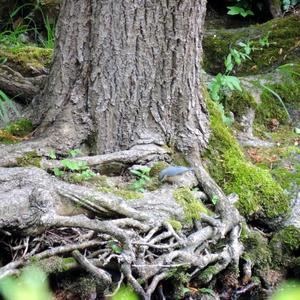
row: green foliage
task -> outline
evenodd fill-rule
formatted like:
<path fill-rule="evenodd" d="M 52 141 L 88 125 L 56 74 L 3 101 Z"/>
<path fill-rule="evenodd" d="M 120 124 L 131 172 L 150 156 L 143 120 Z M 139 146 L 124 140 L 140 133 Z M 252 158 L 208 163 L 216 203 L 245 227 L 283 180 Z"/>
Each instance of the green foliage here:
<path fill-rule="evenodd" d="M 236 30 L 229 31 L 222 29 L 218 30 L 213 34 L 205 35 L 203 40 L 204 58 L 204 68 L 207 73 L 213 74 L 224 73 L 225 69 L 223 62 L 226 58 L 231 47 L 236 48 L 239 42 L 246 39 L 253 42 L 251 46 L 258 51 L 251 51 L 251 60 L 245 60 L 242 64 L 235 67 L 235 76 L 241 76 L 267 73 L 282 63 L 299 62 L 299 56 L 297 44 L 300 37 L 300 30 L 299 32 L 300 20 L 295 14 L 284 18 L 276 18 L 262 24 L 258 24 Z M 264 42 L 266 46 L 262 46 L 261 42 Z M 272 46 L 267 47 L 268 44 Z"/>
<path fill-rule="evenodd" d="M 168 221 L 171 226 L 172 226 L 174 230 L 178 232 L 182 230 L 182 224 L 178 221 L 174 219 L 172 219 Z"/>
<path fill-rule="evenodd" d="M 123 250 L 119 243 L 115 241 L 111 241 L 113 240 L 109 241 L 109 243 L 108 243 L 113 252 L 117 254 L 121 254 L 123 251 Z"/>
<path fill-rule="evenodd" d="M 280 104 L 281 104 L 288 118 L 288 120 L 291 120 L 289 113 L 281 97 L 273 90 L 269 87 L 265 85 L 262 83 L 260 83 L 260 86 L 268 91 L 274 96 L 275 96 L 276 100 L 277 98 Z"/>
<path fill-rule="evenodd" d="M 244 60 L 251 59 L 249 55 L 256 49 L 253 45 L 252 41 L 245 42 L 247 43 L 241 42 L 238 43 L 239 49 L 231 48 L 229 53 L 224 61 L 225 69 L 225 74 L 219 73 L 217 74 L 212 81 L 209 86 L 210 94 L 212 99 L 217 102 L 217 106 L 222 116 L 222 119 L 225 124 L 229 126 L 231 125 L 233 121 L 231 117 L 226 116 L 223 103 L 221 101 L 224 97 L 226 89 L 232 92 L 237 91 L 241 93 L 243 92 L 240 83 L 239 79 L 235 76 L 228 75 L 232 72 L 236 65 L 240 65 Z"/>
<path fill-rule="evenodd" d="M 211 200 L 214 206 L 215 205 L 216 205 L 219 200 L 218 196 L 214 195 Z"/>
<path fill-rule="evenodd" d="M 58 177 L 62 177 L 64 176 L 74 183 L 79 183 L 83 181 L 86 181 L 97 175 L 89 168 L 89 167 L 86 161 L 76 161 L 69 159 L 64 159 L 60 161 L 60 162 L 63 167 L 62 168 L 54 167 L 52 171 L 53 171 L 54 175 Z M 69 155 L 71 159 L 75 157 L 81 153 L 79 149 L 73 149 L 69 151 Z M 52 159 L 56 159 L 56 154 L 54 150 L 50 150 L 48 155 Z M 67 174 L 67 172 L 71 173 L 72 174 Z"/>
<path fill-rule="evenodd" d="M 282 6 L 284 11 L 286 11 L 292 8 L 298 4 L 299 2 L 300 4 L 300 0 L 282 0 Z"/>
<path fill-rule="evenodd" d="M 203 288 L 199 289 L 199 292 L 203 294 L 207 294 L 212 296 L 215 297 L 215 294 L 213 290 L 209 288 Z"/>
<path fill-rule="evenodd" d="M 32 132 L 33 128 L 32 122 L 30 120 L 26 119 L 21 119 L 17 121 L 12 123 L 9 123 L 5 128 L 6 131 L 14 136 L 21 137 L 23 137 Z"/>
<path fill-rule="evenodd" d="M 48 154 L 51 159 L 54 160 L 57 158 L 55 151 L 53 149 L 51 150 L 50 150 Z"/>
<path fill-rule="evenodd" d="M 5 300 L 51 300 L 52 298 L 47 282 L 47 278 L 45 273 L 34 267 L 26 267 L 19 278 L 7 277 L 0 281 L 0 291 Z"/>
<path fill-rule="evenodd" d="M 35 3 L 25 3 L 21 5 L 16 6 L 13 11 L 9 15 L 9 19 L 5 25 L 3 26 L 7 29 L 0 33 L 0 43 L 8 47 L 21 47 L 28 43 L 28 38 L 30 34 L 34 38 L 34 43 L 40 44 L 44 47 L 53 49 L 54 45 L 55 29 L 55 24 L 51 23 L 47 15 L 45 15 L 43 10 L 40 5 L 40 1 L 35 1 Z M 43 22 L 43 28 L 38 28 L 36 22 L 32 17 L 36 15 L 41 15 Z M 42 31 L 46 31 L 46 37 L 43 36 Z"/>
<path fill-rule="evenodd" d="M 16 117 L 20 117 L 20 115 L 18 111 L 13 103 L 9 97 L 1 90 L 0 91 L 0 121 L 1 119 L 4 123 L 8 123 L 10 121 L 9 118 L 9 109 L 10 109 L 18 116 Z"/>
<path fill-rule="evenodd" d="M 289 201 L 283 190 L 278 183 L 275 182 L 269 172 L 261 169 L 253 165 L 247 161 L 238 144 L 228 128 L 222 123 L 220 113 L 217 108 L 215 103 L 208 99 L 208 107 L 210 112 L 212 133 L 208 151 L 204 155 L 208 160 L 208 168 L 210 173 L 217 182 L 224 190 L 228 194 L 235 192 L 239 195 L 239 200 L 236 205 L 242 214 L 247 217 L 253 216 L 257 212 L 266 217 L 271 218 L 278 216 L 287 214 L 289 210 Z"/>
<path fill-rule="evenodd" d="M 140 192 L 144 192 L 146 183 L 151 180 L 150 179 L 149 174 L 150 174 L 151 168 L 147 167 L 143 167 L 143 168 L 131 170 L 129 171 L 133 174 L 138 178 L 131 186 L 134 191 Z"/>
<path fill-rule="evenodd" d="M 228 10 L 227 14 L 230 15 L 240 15 L 244 17 L 251 15 L 254 15 L 253 11 L 249 10 L 250 9 L 246 10 L 244 8 L 237 6 L 227 6 Z"/>
<path fill-rule="evenodd" d="M 73 158 L 81 154 L 81 150 L 79 149 L 70 149 L 72 150 L 68 150 L 70 151 L 68 152 L 71 157 Z"/>

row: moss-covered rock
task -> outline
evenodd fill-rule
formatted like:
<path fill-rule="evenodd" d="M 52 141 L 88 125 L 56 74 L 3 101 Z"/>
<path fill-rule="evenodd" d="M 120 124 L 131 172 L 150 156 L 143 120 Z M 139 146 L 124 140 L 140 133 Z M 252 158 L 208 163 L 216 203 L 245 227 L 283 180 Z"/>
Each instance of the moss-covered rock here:
<path fill-rule="evenodd" d="M 261 97 L 261 102 L 257 106 L 255 118 L 255 126 L 263 125 L 267 126 L 271 119 L 277 119 L 281 124 L 285 124 L 289 120 L 289 116 L 286 111 L 287 110 L 283 107 L 296 109 L 300 110 L 300 71 L 300 67 L 295 67 L 289 71 L 294 72 L 299 72 L 299 76 L 294 76 L 286 75 L 280 83 L 269 84 L 268 86 L 273 92 L 273 93 L 265 89 L 264 88 Z M 281 99 L 281 101 L 278 99 L 279 96 Z M 281 102 L 284 102 L 284 107 Z M 274 95 L 275 92 L 278 96 Z"/>
<path fill-rule="evenodd" d="M 245 248 L 243 255 L 244 260 L 250 260 L 257 270 L 262 270 L 266 268 L 271 264 L 272 258 L 271 252 L 268 245 L 268 240 L 262 236 L 259 232 L 251 231 L 247 231 L 246 233 L 244 229 L 244 233 L 241 236 L 241 241 L 242 241 Z"/>
<path fill-rule="evenodd" d="M 281 230 L 274 235 L 270 243 L 270 248 L 272 251 L 272 256 L 273 254 L 272 260 L 273 264 L 277 267 L 282 266 L 286 267 L 290 265 L 295 265 L 296 260 L 295 255 L 300 248 L 300 229 L 290 225 Z"/>
<path fill-rule="evenodd" d="M 255 166 L 246 159 L 237 142 L 230 131 L 230 129 L 223 124 L 220 114 L 215 103 L 211 101 L 208 96 L 208 106 L 211 118 L 211 125 L 212 133 L 209 144 L 209 149 L 204 155 L 207 161 L 207 165 L 210 173 L 217 182 L 224 190 L 227 194 L 236 193 L 241 197 L 237 203 L 238 210 L 246 217 L 254 217 L 258 212 L 260 217 L 273 218 L 286 215 L 289 210 L 289 201 L 283 190 L 279 184 L 275 182 L 269 172 L 261 169 Z"/>
<path fill-rule="evenodd" d="M 208 267 L 202 271 L 201 272 L 197 278 L 201 283 L 207 283 L 213 279 L 214 275 L 218 274 L 219 270 L 216 266 L 213 265 Z"/>
<path fill-rule="evenodd" d="M 205 35 L 203 42 L 204 56 L 204 69 L 210 74 L 224 73 L 224 60 L 228 54 L 230 47 L 239 49 L 238 42 L 253 41 L 253 46 L 258 49 L 251 53 L 251 59 L 244 62 L 234 70 L 236 75 L 250 75 L 262 73 L 269 71 L 275 67 L 288 62 L 293 62 L 300 61 L 298 52 L 300 33 L 299 29 L 300 25 L 300 20 L 299 16 L 294 15 L 287 17 L 274 19 L 263 24 L 254 25 L 236 30 L 214 30 L 210 33 Z M 268 37 L 267 40 L 270 46 L 260 46 L 259 39 L 264 37 Z"/>
<path fill-rule="evenodd" d="M 232 112 L 237 119 L 239 119 L 251 108 L 255 109 L 257 106 L 257 104 L 253 96 L 246 90 L 244 88 L 242 92 L 237 90 L 232 92 L 231 94 L 225 97 L 223 103 L 225 110 L 225 112 Z"/>
<path fill-rule="evenodd" d="M 193 219 L 199 220 L 200 218 L 200 213 L 211 214 L 211 212 L 205 207 L 203 203 L 194 197 L 193 193 L 192 192 L 189 188 L 185 188 L 183 187 L 177 189 L 173 192 L 173 196 L 177 203 L 182 206 L 182 207 L 184 211 L 185 220 L 187 223 L 191 223 Z"/>
<path fill-rule="evenodd" d="M 48 49 L 36 47 L 32 47 L 26 46 L 27 47 L 9 48 L 0 48 L 0 58 L 6 58 L 6 64 L 13 67 L 13 69 L 19 71 L 23 75 L 29 76 L 30 75 L 35 75 L 40 73 L 44 73 L 44 67 L 49 68 L 52 59 L 53 49 Z"/>

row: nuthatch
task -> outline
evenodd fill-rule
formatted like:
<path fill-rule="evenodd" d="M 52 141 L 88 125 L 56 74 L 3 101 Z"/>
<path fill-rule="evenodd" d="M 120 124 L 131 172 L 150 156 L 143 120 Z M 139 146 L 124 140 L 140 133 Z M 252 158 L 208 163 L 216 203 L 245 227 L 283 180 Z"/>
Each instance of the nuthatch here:
<path fill-rule="evenodd" d="M 159 176 L 159 180 L 162 181 L 166 180 L 166 179 L 170 178 L 170 179 L 178 175 L 180 175 L 193 169 L 191 168 L 190 168 L 182 166 L 171 166 L 166 168 L 161 171 L 160 170 Z"/>

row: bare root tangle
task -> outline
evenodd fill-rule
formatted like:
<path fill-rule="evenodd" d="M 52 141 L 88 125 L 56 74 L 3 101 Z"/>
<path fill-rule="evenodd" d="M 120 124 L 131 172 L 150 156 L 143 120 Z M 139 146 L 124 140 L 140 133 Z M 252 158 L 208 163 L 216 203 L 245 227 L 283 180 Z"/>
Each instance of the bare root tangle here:
<path fill-rule="evenodd" d="M 155 145 L 139 145 L 127 150 L 107 154 L 92 156 L 86 156 L 74 158 L 70 158 L 70 161 L 84 161 L 91 167 L 98 168 L 103 165 L 105 165 L 113 162 L 117 163 L 128 164 L 138 163 L 150 161 L 154 159 L 166 159 L 168 155 L 168 151 L 167 150 Z M 10 167 L 17 166 L 18 162 L 17 158 L 22 158 L 26 153 L 33 152 L 37 155 L 43 157 L 43 156 L 48 157 L 50 150 L 56 149 L 55 147 L 51 148 L 51 140 L 40 138 L 19 144 L 10 146 L 0 146 L 0 167 Z M 51 169 L 55 167 L 62 167 L 60 160 L 52 160 L 42 159 L 40 162 L 40 166 L 45 169 Z M 71 146 L 71 148 L 59 149 L 66 152 L 72 148 Z"/>
<path fill-rule="evenodd" d="M 119 286 L 124 279 L 145 299 L 150 299 L 160 284 L 170 276 L 171 272 L 181 267 L 187 268 L 190 279 L 212 264 L 214 269 L 210 279 L 231 264 L 237 265 L 243 250 L 242 245 L 239 241 L 240 227 L 240 217 L 230 202 L 204 169 L 199 160 L 194 158 L 190 160 L 194 171 L 204 190 L 211 197 L 216 194 L 219 199 L 216 209 L 220 217 L 202 215 L 201 225 L 181 232 L 176 232 L 169 222 L 169 219 L 184 220 L 184 209 L 174 200 L 173 193 L 176 186 L 164 187 L 153 192 L 146 192 L 142 199 L 126 201 L 112 194 L 99 192 L 87 187 L 67 183 L 57 179 L 39 168 L 0 168 L 0 229 L 8 233 L 15 232 L 36 235 L 50 228 L 84 228 L 92 231 L 85 235 L 86 241 L 73 243 L 37 253 L 37 249 L 26 250 L 26 255 L 13 261 L 0 269 L 0 277 L 17 273 L 19 268 L 29 263 L 31 257 L 40 260 L 48 257 L 60 255 L 73 255 L 78 263 L 86 270 L 94 275 L 108 286 Z M 114 161 L 133 163 L 139 161 L 147 162 L 154 156 L 167 154 L 164 150 L 159 151 L 157 147 L 136 147 L 133 149 L 89 158 L 85 158 L 91 166 Z M 113 282 L 109 270 L 112 265 L 116 266 L 120 276 L 117 282 Z M 226 243 L 223 249 L 212 250 L 210 245 L 222 240 Z M 60 163 L 56 161 L 50 162 L 43 161 L 44 168 L 52 168 Z M 85 256 L 79 252 L 85 248 Z"/>

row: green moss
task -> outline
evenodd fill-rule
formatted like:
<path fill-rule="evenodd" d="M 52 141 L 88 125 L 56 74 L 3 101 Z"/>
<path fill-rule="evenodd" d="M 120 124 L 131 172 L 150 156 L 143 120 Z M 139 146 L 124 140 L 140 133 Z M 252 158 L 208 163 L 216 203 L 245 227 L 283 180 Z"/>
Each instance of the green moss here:
<path fill-rule="evenodd" d="M 290 190 L 292 185 L 297 184 L 295 185 L 300 186 L 300 166 L 299 164 L 294 166 L 295 169 L 294 170 L 290 170 L 284 167 L 273 168 L 275 169 L 271 170 L 271 173 L 276 180 L 282 187 L 283 188 L 287 190 Z"/>
<path fill-rule="evenodd" d="M 270 250 L 268 246 L 268 241 L 262 237 L 262 235 L 258 232 L 250 231 L 249 231 L 242 236 L 241 234 L 241 241 L 242 241 L 245 248 L 244 253 L 243 255 L 244 259 L 249 260 L 255 265 L 257 269 L 261 269 L 261 270 L 268 267 L 271 263 L 272 259 Z"/>
<path fill-rule="evenodd" d="M 37 151 L 31 151 L 26 153 L 21 157 L 16 158 L 17 164 L 19 166 L 25 167 L 26 166 L 33 166 L 40 167 L 41 157 L 35 152 Z"/>
<path fill-rule="evenodd" d="M 300 245 L 300 229 L 297 228 L 293 226 L 287 226 L 287 227 L 281 230 L 276 234 L 275 235 L 272 240 L 274 241 L 279 240 L 284 248 L 284 251 L 294 251 L 299 249 Z"/>
<path fill-rule="evenodd" d="M 169 166 L 169 164 L 164 161 L 161 161 L 157 162 L 152 166 L 150 171 L 149 174 L 152 177 L 157 176 L 161 170 L 162 170 Z"/>
<path fill-rule="evenodd" d="M 200 218 L 200 213 L 210 214 L 209 210 L 197 199 L 194 196 L 192 192 L 189 188 L 186 188 L 182 187 L 184 188 L 180 188 L 176 189 L 173 193 L 173 196 L 176 201 L 179 205 L 181 205 L 184 210 L 185 220 L 187 223 L 191 223 L 193 219 L 195 219 L 199 220 Z"/>
<path fill-rule="evenodd" d="M 284 215 L 288 212 L 289 202 L 287 197 L 278 183 L 275 182 L 269 172 L 261 169 L 253 165 L 247 161 L 238 144 L 229 129 L 225 126 L 221 120 L 221 116 L 217 108 L 215 103 L 208 99 L 208 106 L 211 118 L 211 125 L 212 133 L 209 144 L 209 150 L 203 155 L 207 160 L 207 165 L 210 173 L 217 182 L 224 190 L 228 194 L 235 192 L 239 195 L 240 199 L 237 203 L 237 207 L 244 216 L 250 216 L 257 212 L 269 218 L 276 217 L 280 215 Z"/>
<path fill-rule="evenodd" d="M 172 219 L 168 221 L 170 225 L 174 228 L 174 230 L 178 232 L 182 230 L 182 224 L 178 221 L 174 219 Z"/>
<path fill-rule="evenodd" d="M 266 72 L 279 65 L 289 62 L 299 61 L 299 56 L 297 52 L 300 35 L 299 26 L 300 28 L 300 20 L 299 16 L 288 16 L 290 17 L 272 19 L 268 22 L 247 27 L 243 29 L 235 30 L 214 30 L 213 34 L 205 35 L 203 40 L 204 58 L 204 69 L 209 73 L 216 74 L 219 72 L 224 73 L 224 60 L 228 54 L 230 47 L 239 49 L 238 42 L 243 41 L 253 41 L 253 46 L 258 49 L 250 54 L 251 59 L 244 62 L 236 68 L 235 75 L 239 76 L 244 75 L 252 75 Z M 269 32 L 269 47 L 259 45 L 259 39 L 267 36 Z"/>
<path fill-rule="evenodd" d="M 6 131 L 12 135 L 19 137 L 23 137 L 30 133 L 33 129 L 33 126 L 31 121 L 27 119 L 21 119 L 13 123 L 8 124 L 5 128 Z"/>
<path fill-rule="evenodd" d="M 143 198 L 143 194 L 131 190 L 121 189 L 114 187 L 99 187 L 98 190 L 102 192 L 109 193 L 111 193 L 122 198 L 126 200 L 140 199 Z"/>
<path fill-rule="evenodd" d="M 158 177 L 159 176 L 155 176 L 155 177 L 150 178 L 150 180 L 146 182 L 145 187 L 148 191 L 153 191 L 159 189 L 162 184 Z"/>
<path fill-rule="evenodd" d="M 277 119 L 281 124 L 287 123 L 288 119 L 288 116 L 282 104 L 277 97 L 268 90 L 264 89 L 261 98 L 261 103 L 257 107 L 255 118 L 255 123 L 256 127 L 258 123 L 267 126 L 271 119 Z M 291 106 L 295 109 L 300 109 L 300 100 L 299 102 L 300 94 L 300 82 L 299 77 L 294 78 L 293 76 L 287 76 L 281 83 L 271 84 L 267 86 L 277 94 L 278 94 L 287 107 Z"/>
<path fill-rule="evenodd" d="M 201 272 L 197 278 L 201 283 L 207 283 L 211 281 L 215 274 L 216 275 L 219 271 L 219 269 L 215 266 L 209 266 Z"/>
<path fill-rule="evenodd" d="M 272 252 L 272 262 L 275 267 L 287 267 L 291 265 L 295 265 L 296 260 L 295 256 L 297 252 L 300 248 L 300 229 L 293 226 L 288 226 L 281 230 L 274 235 L 270 243 L 270 248 Z"/>
<path fill-rule="evenodd" d="M 249 108 L 256 108 L 257 105 L 255 100 L 251 94 L 248 91 L 244 90 L 241 92 L 237 90 L 238 91 L 233 91 L 230 96 L 227 96 L 223 103 L 224 105 L 225 111 L 228 112 L 228 111 L 233 112 L 235 117 L 240 118 L 247 112 Z"/>
<path fill-rule="evenodd" d="M 33 70 L 38 71 L 42 71 L 45 67 L 49 67 L 51 62 L 53 50 L 49 49 L 34 47 L 29 47 L 25 47 L 11 48 L 0 48 L 0 57 L 5 57 L 9 63 L 10 62 L 14 64 L 20 73 L 24 74 L 30 74 Z"/>
<path fill-rule="evenodd" d="M 107 181 L 107 179 L 108 177 L 104 175 L 98 175 L 93 177 L 88 181 L 90 182 L 96 186 L 97 188 L 108 187 L 109 187 L 109 185 Z"/>
<path fill-rule="evenodd" d="M 37 266 L 46 273 L 49 274 L 57 273 L 66 271 L 70 269 L 70 267 L 76 265 L 76 261 L 73 257 L 67 258 L 63 258 L 56 256 L 54 256 L 47 259 L 45 259 L 35 262 L 36 267 Z"/>

